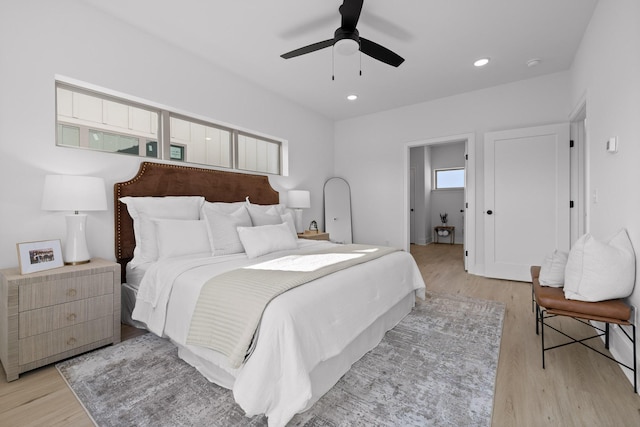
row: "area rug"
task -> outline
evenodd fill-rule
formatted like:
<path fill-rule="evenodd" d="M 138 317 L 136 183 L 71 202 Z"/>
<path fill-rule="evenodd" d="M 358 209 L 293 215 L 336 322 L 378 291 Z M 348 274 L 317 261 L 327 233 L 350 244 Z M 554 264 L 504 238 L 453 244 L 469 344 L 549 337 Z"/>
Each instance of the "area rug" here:
<path fill-rule="evenodd" d="M 425 301 L 419 301 L 415 309 L 387 334 L 379 345 L 354 364 L 349 372 L 309 410 L 294 417 L 289 426 L 325 427 L 336 426 L 490 426 L 491 422 L 495 381 L 504 313 L 504 304 L 444 294 L 428 293 Z M 99 426 L 267 426 L 267 419 L 263 416 L 248 418 L 234 401 L 230 391 L 210 383 L 193 368 L 178 358 L 176 348 L 168 341 L 150 334 L 146 334 L 57 364 L 57 368 L 94 421 Z"/>

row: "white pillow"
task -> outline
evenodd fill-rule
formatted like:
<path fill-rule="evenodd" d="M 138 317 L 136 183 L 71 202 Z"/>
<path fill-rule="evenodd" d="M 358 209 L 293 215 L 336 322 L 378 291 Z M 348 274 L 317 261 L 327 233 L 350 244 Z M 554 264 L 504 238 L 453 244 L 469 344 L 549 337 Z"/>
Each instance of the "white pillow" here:
<path fill-rule="evenodd" d="M 217 203 L 205 203 L 202 208 L 202 217 L 206 220 L 210 242 L 214 255 L 225 255 L 245 252 L 244 248 L 238 235 L 237 228 L 241 226 L 250 227 L 252 224 L 249 214 L 243 202 L 239 204 L 226 205 Z"/>
<path fill-rule="evenodd" d="M 281 217 L 282 223 L 286 223 L 289 227 L 292 234 L 295 239 L 297 239 L 297 235 L 294 218 L 291 212 L 287 212 L 284 214 L 279 216 Z"/>
<path fill-rule="evenodd" d="M 275 208 L 271 208 L 271 210 L 264 211 L 262 210 L 257 210 L 253 208 L 249 208 L 249 213 L 253 226 L 274 225 L 283 223 L 281 216 Z"/>
<path fill-rule="evenodd" d="M 206 222 L 202 220 L 177 220 L 153 219 L 156 235 L 158 247 L 158 260 L 169 258 L 196 254 L 206 256 L 212 256 L 212 251 L 208 234 Z"/>
<path fill-rule="evenodd" d="M 238 234 L 246 253 L 249 258 L 253 258 L 270 253 L 278 251 L 297 248 L 297 239 L 294 238 L 289 227 L 286 223 L 275 225 L 269 225 L 253 227 L 237 227 Z"/>
<path fill-rule="evenodd" d="M 203 196 L 178 196 L 156 197 L 135 197 L 127 196 L 119 199 L 127 205 L 127 209 L 134 222 L 134 233 L 136 244 L 132 261 L 128 264 L 132 267 L 148 262 L 156 261 L 158 257 L 158 247 L 155 236 L 155 230 L 151 219 L 172 219 L 195 220 L 199 219 L 201 205 L 205 202 Z"/>
<path fill-rule="evenodd" d="M 598 241 L 590 234 L 586 234 L 577 240 L 569 254 L 565 272 L 565 283 L 564 290 L 565 298 L 569 299 L 593 302 L 628 297 L 633 291 L 635 276 L 635 254 L 626 230 L 622 229 L 618 232 L 607 242 Z"/>
<path fill-rule="evenodd" d="M 254 226 L 271 225 L 279 224 L 283 222 L 279 215 L 285 214 L 286 207 L 282 204 L 268 205 L 262 205 L 252 204 L 247 196 L 246 202 L 246 206 Z"/>
<path fill-rule="evenodd" d="M 565 269 L 568 258 L 568 254 L 567 252 L 555 250 L 555 251 L 546 257 L 541 267 L 539 278 L 539 285 L 553 287 L 564 287 Z"/>
<path fill-rule="evenodd" d="M 281 214 L 285 214 L 286 205 L 282 204 L 263 205 L 255 204 L 251 203 L 248 196 L 245 200 L 246 207 L 251 211 L 261 211 L 263 212 L 272 211 L 272 209 L 275 209 L 276 213 Z"/>
<path fill-rule="evenodd" d="M 205 201 L 202 206 L 213 207 L 217 211 L 221 213 L 231 214 L 237 211 L 241 207 L 246 207 L 246 202 L 243 201 L 239 202 L 211 202 Z"/>

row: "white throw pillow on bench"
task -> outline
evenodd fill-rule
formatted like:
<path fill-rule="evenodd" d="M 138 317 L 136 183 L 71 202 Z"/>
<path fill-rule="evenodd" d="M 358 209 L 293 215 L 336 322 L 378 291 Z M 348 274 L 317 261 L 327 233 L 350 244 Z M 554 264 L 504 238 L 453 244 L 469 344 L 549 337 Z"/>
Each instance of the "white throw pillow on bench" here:
<path fill-rule="evenodd" d="M 542 264 L 539 276 L 539 282 L 541 286 L 558 287 L 563 287 L 565 279 L 565 269 L 568 259 L 568 253 L 563 251 L 556 250 L 547 256 Z"/>
<path fill-rule="evenodd" d="M 635 277 L 635 254 L 626 230 L 621 229 L 607 242 L 598 241 L 589 233 L 578 239 L 569 254 L 565 272 L 565 283 L 564 290 L 565 298 L 575 300 L 594 302 L 628 297 L 633 292 Z"/>

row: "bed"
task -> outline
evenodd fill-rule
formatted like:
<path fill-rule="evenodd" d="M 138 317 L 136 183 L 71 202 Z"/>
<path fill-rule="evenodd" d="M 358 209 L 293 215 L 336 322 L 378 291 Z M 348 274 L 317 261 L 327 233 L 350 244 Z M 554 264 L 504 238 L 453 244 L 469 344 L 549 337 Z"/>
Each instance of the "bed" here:
<path fill-rule="evenodd" d="M 351 365 L 379 343 L 387 331 L 395 326 L 414 307 L 416 296 L 424 298 L 425 285 L 413 258 L 407 252 L 359 245 L 338 245 L 331 242 L 297 239 L 287 209 L 279 203 L 279 194 L 269 185 L 268 177 L 143 161 L 136 177 L 114 185 L 115 241 L 116 258 L 122 266 L 123 301 L 130 301 L 131 307 L 123 307 L 124 321 L 132 322 L 170 340 L 177 346 L 179 357 L 193 366 L 212 382 L 232 390 L 236 401 L 248 416 L 266 414 L 270 426 L 284 426 L 296 414 L 309 408 L 347 372 Z M 227 289 L 239 288 L 236 274 L 249 272 L 258 277 L 273 275 L 274 286 L 279 285 L 280 274 L 293 274 L 301 260 L 314 263 L 313 270 L 304 265 L 303 284 L 277 294 L 260 314 L 257 330 L 238 359 L 223 346 L 200 339 L 195 330 L 210 331 L 197 322 L 219 312 L 242 312 L 258 292 L 251 289 L 234 301 L 216 292 L 208 304 L 203 303 L 205 292 L 212 284 Z M 192 207 L 178 215 L 173 211 L 142 223 L 143 213 L 158 215 L 146 203 L 185 205 L 200 203 L 197 215 Z M 234 235 L 214 231 L 225 221 L 232 221 Z M 144 257 L 141 251 L 153 241 L 158 253 Z M 306 276 L 321 269 L 329 269 L 326 275 Z M 235 281 L 219 283 L 225 277 L 233 277 Z M 246 226 L 245 208 L 252 223 Z"/>

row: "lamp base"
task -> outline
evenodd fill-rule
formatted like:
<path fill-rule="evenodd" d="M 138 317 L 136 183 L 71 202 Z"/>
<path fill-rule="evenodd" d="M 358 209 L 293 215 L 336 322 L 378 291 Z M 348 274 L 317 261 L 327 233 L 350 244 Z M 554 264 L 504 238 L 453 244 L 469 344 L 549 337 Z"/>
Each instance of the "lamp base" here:
<path fill-rule="evenodd" d="M 63 256 L 65 265 L 76 265 L 90 262 L 90 256 L 86 242 L 86 223 L 87 215 L 85 214 L 66 215 L 67 237 Z"/>
<path fill-rule="evenodd" d="M 301 209 L 295 208 L 297 209 L 293 209 L 294 213 L 294 220 L 296 231 L 297 233 L 301 233 L 304 232 L 304 227 L 302 223 L 302 209 Z"/>

